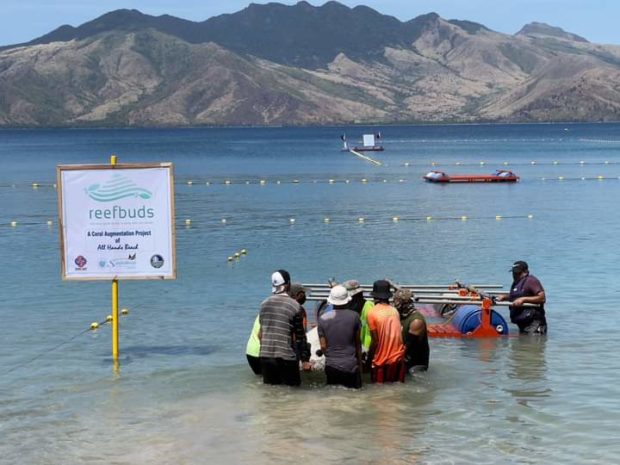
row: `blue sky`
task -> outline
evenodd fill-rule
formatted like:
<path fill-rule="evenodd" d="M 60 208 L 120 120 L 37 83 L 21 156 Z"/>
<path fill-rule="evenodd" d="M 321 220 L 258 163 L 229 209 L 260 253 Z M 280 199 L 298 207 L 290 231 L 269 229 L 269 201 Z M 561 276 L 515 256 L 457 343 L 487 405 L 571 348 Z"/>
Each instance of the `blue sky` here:
<path fill-rule="evenodd" d="M 524 24 L 534 21 L 546 22 L 582 36 L 593 42 L 620 45 L 620 0 L 366 0 L 358 1 L 340 0 L 348 6 L 367 5 L 384 14 L 392 15 L 402 20 L 407 20 L 419 15 L 434 11 L 447 19 L 464 19 L 479 22 L 494 30 L 506 33 L 516 33 Z M 0 4 L 0 46 L 28 41 L 44 34 L 63 24 L 78 25 L 109 11 L 121 8 L 133 8 L 152 15 L 168 14 L 196 21 L 200 21 L 216 15 L 238 11 L 250 3 L 245 0 L 48 0 L 3 0 Z M 309 0 L 312 5 L 322 5 L 324 1 Z M 278 3 L 293 4 L 297 2 L 284 0 Z M 253 3 L 268 3 L 259 0 Z"/>

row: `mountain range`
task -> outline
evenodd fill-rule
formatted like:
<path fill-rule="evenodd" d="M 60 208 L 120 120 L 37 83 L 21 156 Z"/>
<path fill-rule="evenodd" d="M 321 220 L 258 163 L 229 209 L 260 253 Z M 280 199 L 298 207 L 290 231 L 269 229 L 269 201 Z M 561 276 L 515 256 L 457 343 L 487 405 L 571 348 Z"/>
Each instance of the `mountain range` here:
<path fill-rule="evenodd" d="M 116 10 L 78 27 L 64 26 L 30 42 L 0 48 L 0 126 L 176 126 L 199 125 L 304 125 L 370 123 L 463 122 L 609 121 L 620 119 L 620 46 L 593 44 L 580 36 L 543 23 L 530 23 L 513 36 L 497 32 L 473 21 L 443 19 L 433 12 L 404 22 L 364 6 L 350 8 L 332 0 L 317 8 L 303 1 L 291 6 L 272 3 L 262 5 L 252 4 L 240 11 L 196 23 L 166 15 L 154 17 L 132 10 Z"/>

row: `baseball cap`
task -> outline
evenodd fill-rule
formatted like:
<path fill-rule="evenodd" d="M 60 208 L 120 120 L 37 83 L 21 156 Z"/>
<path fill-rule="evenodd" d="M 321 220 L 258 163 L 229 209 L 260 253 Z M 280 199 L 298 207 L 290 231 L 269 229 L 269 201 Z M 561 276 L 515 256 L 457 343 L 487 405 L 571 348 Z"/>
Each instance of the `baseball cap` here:
<path fill-rule="evenodd" d="M 350 297 L 352 297 L 358 294 L 363 292 L 363 290 L 358 280 L 346 280 L 342 285 L 346 288 L 348 292 Z"/>
<path fill-rule="evenodd" d="M 291 280 L 290 275 L 286 270 L 278 270 L 271 275 L 272 288 L 272 292 L 276 292 L 278 287 L 285 285 L 290 284 Z"/>
<path fill-rule="evenodd" d="M 331 288 L 329 296 L 327 300 L 328 303 L 334 305 L 342 305 L 346 304 L 352 300 L 346 288 L 342 285 L 337 285 Z"/>
<path fill-rule="evenodd" d="M 528 271 L 528 264 L 524 261 L 515 261 L 509 271 L 514 272 L 519 272 Z"/>

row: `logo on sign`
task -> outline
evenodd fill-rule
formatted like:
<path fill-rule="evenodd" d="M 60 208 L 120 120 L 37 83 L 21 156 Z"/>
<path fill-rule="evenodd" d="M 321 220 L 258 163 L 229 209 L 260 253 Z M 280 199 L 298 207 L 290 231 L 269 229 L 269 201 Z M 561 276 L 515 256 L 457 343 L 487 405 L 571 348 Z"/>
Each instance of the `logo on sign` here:
<path fill-rule="evenodd" d="M 164 260 L 162 256 L 158 254 L 152 256 L 150 260 L 151 266 L 158 269 L 162 267 L 164 263 Z"/>
<path fill-rule="evenodd" d="M 76 269 L 79 270 L 84 270 L 86 269 L 87 259 L 84 257 L 80 255 L 75 258 L 74 262 L 77 267 Z"/>
<path fill-rule="evenodd" d="M 152 193 L 148 190 L 139 186 L 134 182 L 128 178 L 120 174 L 113 174 L 109 180 L 103 184 L 95 183 L 86 188 L 87 195 L 92 199 L 99 202 L 110 202 L 126 198 L 134 198 L 151 199 Z"/>

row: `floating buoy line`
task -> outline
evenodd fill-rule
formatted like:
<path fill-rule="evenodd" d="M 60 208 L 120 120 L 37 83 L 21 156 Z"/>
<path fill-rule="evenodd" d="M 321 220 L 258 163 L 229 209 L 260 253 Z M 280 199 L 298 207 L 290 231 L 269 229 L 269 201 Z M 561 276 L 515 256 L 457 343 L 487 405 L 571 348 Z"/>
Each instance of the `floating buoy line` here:
<path fill-rule="evenodd" d="M 557 160 L 540 162 L 536 160 L 514 162 L 502 161 L 485 161 L 483 160 L 478 162 L 458 162 L 439 162 L 435 161 L 425 162 L 417 162 L 405 161 L 402 166 L 411 167 L 422 167 L 453 166 L 506 166 L 572 166 L 599 165 L 620 165 L 620 161 L 612 161 L 608 160 L 602 161 L 588 161 L 584 160 L 576 161 L 565 161 Z"/>
<path fill-rule="evenodd" d="M 306 224 L 316 223 L 329 224 L 378 224 L 412 222 L 457 221 L 480 220 L 493 220 L 497 221 L 506 220 L 526 219 L 531 220 L 535 218 L 533 214 L 525 215 L 507 215 L 471 216 L 467 215 L 445 216 L 428 215 L 424 216 L 399 216 L 372 217 L 361 215 L 352 215 L 348 217 L 336 216 L 306 217 L 301 220 L 294 217 L 283 217 L 270 222 L 270 227 L 277 223 L 293 227 L 299 223 Z M 203 220 L 196 221 L 190 218 L 177 219 L 176 224 L 179 229 L 183 226 L 187 229 L 207 226 L 211 227 L 226 226 L 230 224 L 247 224 L 247 218 L 227 218 Z M 0 227 L 17 228 L 27 226 L 39 226 L 44 225 L 48 227 L 55 225 L 51 220 L 37 221 L 26 221 L 22 222 L 17 220 L 7 221 L 0 220 Z M 232 259 L 247 255 L 246 248 L 231 254 Z"/>

